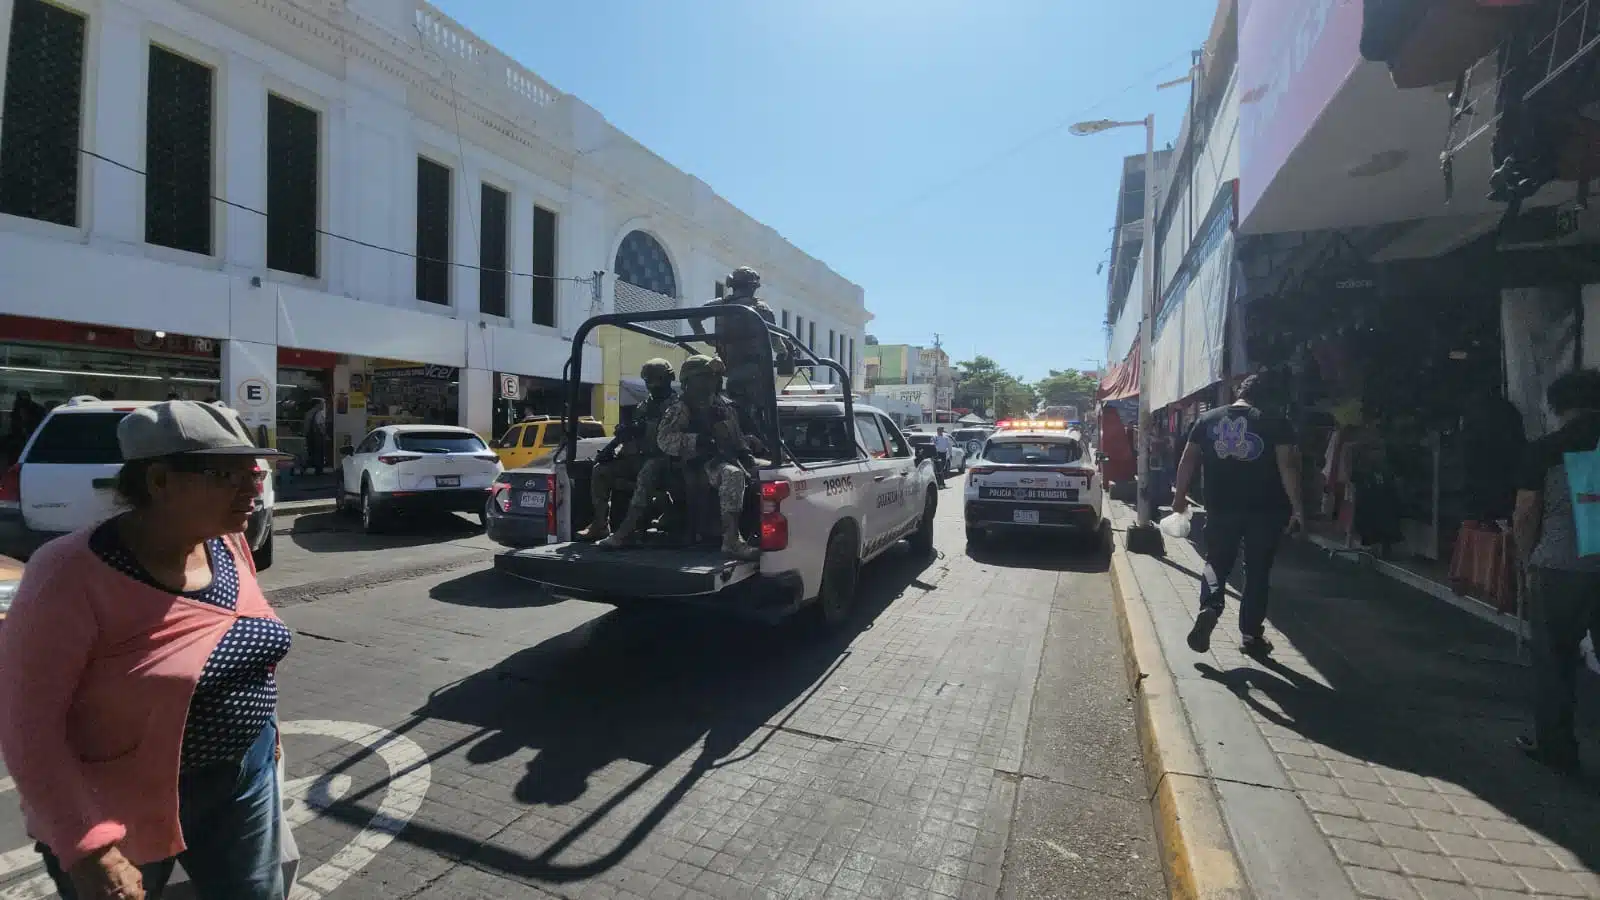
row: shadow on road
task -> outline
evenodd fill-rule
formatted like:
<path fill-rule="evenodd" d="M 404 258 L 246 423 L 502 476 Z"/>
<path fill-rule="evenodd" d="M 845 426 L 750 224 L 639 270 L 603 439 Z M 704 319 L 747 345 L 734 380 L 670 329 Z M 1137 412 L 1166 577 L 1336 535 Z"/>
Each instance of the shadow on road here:
<path fill-rule="evenodd" d="M 434 760 L 465 749 L 468 762 L 488 765 L 531 750 L 537 751 L 512 793 L 517 801 L 532 807 L 572 807 L 581 817 L 568 812 L 551 818 L 570 823 L 538 855 L 529 855 L 458 832 L 412 822 L 397 840 L 506 875 L 550 884 L 589 879 L 616 866 L 644 841 L 700 781 L 715 770 L 760 753 L 771 736 L 819 689 L 849 654 L 854 637 L 871 628 L 883 611 L 910 587 L 932 587 L 918 579 L 937 562 L 900 546 L 863 571 L 854 613 L 845 627 L 824 633 L 806 616 L 780 626 L 747 625 L 680 608 L 614 610 L 439 691 L 396 732 L 403 733 L 430 719 L 474 725 L 476 733 L 437 752 Z M 504 590 L 506 585 L 473 575 L 446 583 L 435 596 L 445 602 L 498 603 L 475 595 Z M 327 813 L 358 825 L 368 820 L 387 781 L 336 805 Z M 598 842 L 608 848 L 581 862 L 557 861 L 578 846 L 586 851 Z M 638 772 L 627 780 L 602 772 L 622 760 Z M 750 748 L 745 743 L 771 725 Z"/>
<path fill-rule="evenodd" d="M 516 578 L 491 568 L 477 571 L 436 585 L 429 591 L 430 598 L 442 602 L 456 605 L 490 609 L 505 609 L 528 608 L 551 605 L 563 601 L 543 586 Z"/>
<path fill-rule="evenodd" d="M 1513 746 L 1514 737 L 1524 730 L 1532 685 L 1530 670 L 1511 662 L 1511 635 L 1369 570 L 1329 562 L 1301 543 L 1285 547 L 1274 570 L 1271 621 L 1328 685 L 1273 659 L 1224 671 L 1207 664 L 1195 665 L 1202 676 L 1225 685 L 1270 723 L 1312 742 L 1372 764 L 1458 786 L 1494 809 L 1467 802 L 1466 814 L 1510 818 L 1575 854 L 1591 870 L 1600 869 L 1600 787 L 1592 774 L 1585 782 L 1560 778 L 1522 756 Z M 1593 677 L 1580 684 L 1579 720 L 1590 764 L 1599 761 L 1600 700 Z"/>
<path fill-rule="evenodd" d="M 371 535 L 361 532 L 358 521 L 352 516 L 331 511 L 306 514 L 296 518 L 288 535 L 298 547 L 313 553 L 331 553 L 388 549 L 399 549 L 473 537 L 484 533 L 480 526 L 464 517 L 450 514 L 408 516 L 395 519 L 386 533 Z"/>
<path fill-rule="evenodd" d="M 966 555 L 978 563 L 1009 568 L 1065 572 L 1102 573 L 1109 571 L 1111 554 L 1108 531 L 1098 540 L 1071 534 L 1017 532 L 992 535 L 981 541 L 966 543 Z"/>

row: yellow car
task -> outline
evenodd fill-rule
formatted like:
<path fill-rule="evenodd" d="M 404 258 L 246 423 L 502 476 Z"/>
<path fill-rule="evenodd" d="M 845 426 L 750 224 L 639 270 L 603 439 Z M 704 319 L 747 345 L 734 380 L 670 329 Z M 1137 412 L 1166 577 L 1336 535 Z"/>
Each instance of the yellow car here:
<path fill-rule="evenodd" d="M 491 442 L 491 446 L 499 457 L 503 466 L 507 470 L 547 463 L 564 438 L 564 422 L 562 417 L 548 416 L 534 416 L 512 425 L 498 440 Z M 579 438 L 608 437 L 605 426 L 592 416 L 579 419 Z"/>

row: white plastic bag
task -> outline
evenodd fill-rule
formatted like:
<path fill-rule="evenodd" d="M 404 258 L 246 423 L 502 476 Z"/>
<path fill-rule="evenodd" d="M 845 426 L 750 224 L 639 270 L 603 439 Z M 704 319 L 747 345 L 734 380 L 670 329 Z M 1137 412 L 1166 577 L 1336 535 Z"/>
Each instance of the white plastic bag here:
<path fill-rule="evenodd" d="M 1160 520 L 1159 526 L 1163 534 L 1174 539 L 1183 540 L 1189 537 L 1192 524 L 1192 512 L 1188 510 L 1181 513 L 1172 512 Z"/>

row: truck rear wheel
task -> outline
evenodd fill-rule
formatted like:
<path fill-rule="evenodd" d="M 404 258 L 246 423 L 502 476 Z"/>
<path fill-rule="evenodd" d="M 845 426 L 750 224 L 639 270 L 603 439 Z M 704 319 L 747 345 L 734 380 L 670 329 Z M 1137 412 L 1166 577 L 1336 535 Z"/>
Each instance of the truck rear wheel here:
<path fill-rule="evenodd" d="M 840 529 L 834 532 L 830 538 L 825 556 L 822 581 L 818 597 L 818 611 L 822 624 L 829 629 L 838 627 L 847 621 L 854 606 L 859 570 L 856 545 L 848 531 Z"/>
<path fill-rule="evenodd" d="M 911 546 L 915 552 L 925 555 L 931 555 L 934 551 L 934 532 L 938 493 L 936 489 L 929 489 L 926 493 L 925 506 L 918 528 L 912 535 L 910 541 Z"/>

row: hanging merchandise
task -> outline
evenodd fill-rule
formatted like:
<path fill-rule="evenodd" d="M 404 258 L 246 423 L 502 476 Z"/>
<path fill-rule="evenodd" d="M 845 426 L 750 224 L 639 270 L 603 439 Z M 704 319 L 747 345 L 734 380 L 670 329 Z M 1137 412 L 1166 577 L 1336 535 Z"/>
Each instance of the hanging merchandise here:
<path fill-rule="evenodd" d="M 1577 535 L 1579 555 L 1585 557 L 1600 555 L 1600 445 L 1591 451 L 1564 454 L 1564 460 Z"/>

